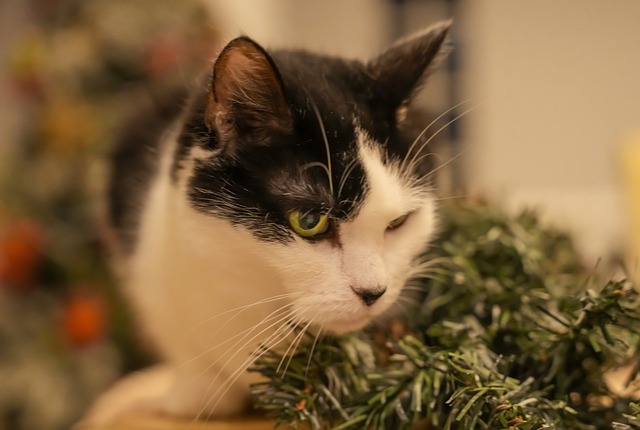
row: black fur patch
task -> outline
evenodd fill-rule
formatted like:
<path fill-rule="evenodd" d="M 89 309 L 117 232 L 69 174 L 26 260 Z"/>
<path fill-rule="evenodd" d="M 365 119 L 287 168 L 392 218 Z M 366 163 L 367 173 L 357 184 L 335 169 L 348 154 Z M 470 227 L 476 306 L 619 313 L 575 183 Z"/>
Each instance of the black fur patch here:
<path fill-rule="evenodd" d="M 139 112 L 126 126 L 111 155 L 111 168 L 107 192 L 108 206 L 108 217 L 117 234 L 122 249 L 126 254 L 133 250 L 139 226 L 139 219 L 146 195 L 152 179 L 157 173 L 160 155 L 161 136 L 176 119 L 182 110 L 187 93 L 185 88 L 169 94 L 157 95 L 150 95 L 149 99 L 143 102 Z"/>
<path fill-rule="evenodd" d="M 335 222 L 355 215 L 367 191 L 365 174 L 358 158 L 355 129 L 356 123 L 374 139 L 385 143 L 383 148 L 389 158 L 402 159 L 406 153 L 409 144 L 395 123 L 395 109 L 383 107 L 372 89 L 376 84 L 362 63 L 318 56 L 304 52 L 277 52 L 272 56 L 282 76 L 286 97 L 293 115 L 294 129 L 292 133 L 273 136 L 269 146 L 253 145 L 238 157 L 232 157 L 222 154 L 210 163 L 198 163 L 189 182 L 189 197 L 194 207 L 248 228 L 260 239 L 274 241 L 288 241 L 294 237 L 288 225 L 287 214 L 294 209 L 315 210 L 329 213 Z M 184 136 L 201 136 L 202 127 L 197 124 L 185 127 Z M 323 165 L 328 166 L 325 136 L 330 147 L 331 185 Z M 216 135 L 213 130 L 203 144 L 208 148 L 216 148 Z"/>
<path fill-rule="evenodd" d="M 367 192 L 366 176 L 358 158 L 355 126 L 359 127 L 380 144 L 384 160 L 403 160 L 415 134 L 408 136 L 406 124 L 397 124 L 398 109 L 405 105 L 437 61 L 449 24 L 444 23 L 417 37 L 400 43 L 369 63 L 316 55 L 303 51 L 277 51 L 270 55 L 248 38 L 238 38 L 223 51 L 235 56 L 229 67 L 221 67 L 220 74 L 237 67 L 224 77 L 226 98 L 217 97 L 211 90 L 214 86 L 204 83 L 191 94 L 185 107 L 186 94 L 180 92 L 151 110 L 150 114 L 134 121 L 128 133 L 114 152 L 109 193 L 109 215 L 124 249 L 130 253 L 135 244 L 140 215 L 150 183 L 158 170 L 161 136 L 180 114 L 184 116 L 171 171 L 174 183 L 186 166 L 185 161 L 194 147 L 217 151 L 209 160 L 199 160 L 188 174 L 188 201 L 195 209 L 247 228 L 260 240 L 286 242 L 294 238 L 288 224 L 288 213 L 295 209 L 320 211 L 329 214 L 334 223 L 355 216 Z M 274 112 L 291 113 L 291 118 L 271 130 L 260 119 L 261 112 L 273 118 Z M 235 85 L 233 72 L 238 72 L 249 91 L 244 106 L 242 86 Z M 232 112 L 243 112 L 245 120 L 234 125 Z M 411 174 L 417 179 L 425 174 L 421 164 Z M 221 117 L 225 133 L 215 130 Z M 253 69 L 262 79 L 250 80 Z M 276 86 L 264 91 L 261 82 Z M 244 63 L 256 68 L 236 68 Z M 251 97 L 264 96 L 255 104 Z M 259 127 L 259 134 L 246 128 Z M 220 142 L 220 137 L 237 140 Z M 266 102 L 278 103 L 274 109 Z M 251 106 L 260 108 L 250 112 Z M 331 166 L 330 178 L 326 170 Z"/>

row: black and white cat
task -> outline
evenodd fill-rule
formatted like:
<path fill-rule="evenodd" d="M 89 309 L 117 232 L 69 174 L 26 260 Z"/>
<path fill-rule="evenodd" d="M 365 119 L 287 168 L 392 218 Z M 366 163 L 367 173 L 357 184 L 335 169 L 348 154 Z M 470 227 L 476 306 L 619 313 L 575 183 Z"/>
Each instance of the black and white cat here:
<path fill-rule="evenodd" d="M 420 272 L 419 260 L 436 228 L 435 201 L 424 164 L 424 141 L 409 133 L 404 114 L 413 95 L 445 54 L 448 21 L 399 42 L 373 60 L 363 63 L 298 51 L 268 52 L 244 36 L 231 41 L 216 58 L 212 73 L 200 87 L 158 111 L 155 119 L 142 120 L 115 153 L 109 194 L 110 219 L 118 239 L 116 258 L 122 272 L 122 282 L 140 321 L 166 363 L 126 378 L 96 404 L 89 421 L 109 421 L 129 410 L 146 407 L 170 414 L 195 417 L 225 416 L 242 412 L 247 406 L 248 386 L 255 376 L 244 372 L 262 346 L 271 347 L 298 341 L 300 330 L 338 334 L 363 328 L 395 304 L 407 282 Z"/>

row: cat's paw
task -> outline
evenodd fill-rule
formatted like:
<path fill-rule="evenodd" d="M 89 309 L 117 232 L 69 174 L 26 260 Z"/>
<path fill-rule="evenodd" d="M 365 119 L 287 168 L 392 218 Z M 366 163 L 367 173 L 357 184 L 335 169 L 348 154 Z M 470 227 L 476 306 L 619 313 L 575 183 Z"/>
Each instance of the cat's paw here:
<path fill-rule="evenodd" d="M 215 418 L 239 416 L 248 411 L 251 407 L 248 385 L 242 384 L 233 384 L 227 388 L 224 383 L 218 383 L 214 375 L 202 374 L 185 378 L 180 378 L 178 382 L 164 399 L 162 405 L 163 412 L 171 416 L 203 420 L 210 420 Z"/>
<path fill-rule="evenodd" d="M 128 416 L 139 416 L 158 415 L 164 413 L 161 406 L 164 399 L 174 384 L 174 375 L 170 368 L 163 366 L 155 366 L 128 375 L 117 382 L 94 403 L 77 427 L 78 428 L 96 428 L 115 423 Z"/>
<path fill-rule="evenodd" d="M 119 381 L 96 401 L 82 421 L 78 424 L 78 428 L 95 428 L 116 423 L 127 418 L 157 416 L 165 416 L 204 420 L 220 417 L 237 416 L 247 411 L 250 406 L 248 389 L 243 385 L 232 385 L 229 389 L 219 390 L 219 384 L 214 384 L 215 378 L 206 377 L 211 375 L 201 373 L 194 377 L 179 376 L 172 367 L 159 365 L 128 375 Z"/>

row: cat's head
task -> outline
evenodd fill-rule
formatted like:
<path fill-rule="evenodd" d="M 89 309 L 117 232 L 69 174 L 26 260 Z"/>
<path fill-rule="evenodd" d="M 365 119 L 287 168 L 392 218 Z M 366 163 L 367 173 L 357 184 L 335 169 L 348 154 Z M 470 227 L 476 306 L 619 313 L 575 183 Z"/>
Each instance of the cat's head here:
<path fill-rule="evenodd" d="M 208 93 L 195 103 L 181 139 L 180 159 L 192 154 L 193 165 L 186 187 L 190 206 L 203 216 L 217 219 L 219 228 L 232 229 L 252 253 L 268 261 L 292 297 L 297 318 L 337 333 L 361 328 L 396 302 L 407 280 L 415 274 L 415 262 L 425 249 L 435 230 L 435 203 L 423 161 L 422 141 L 408 134 L 403 120 L 410 100 L 443 55 L 449 23 L 441 23 L 420 34 L 401 41 L 367 63 L 315 55 L 301 51 L 277 51 L 270 54 L 246 36 L 234 40 L 226 46 L 216 59 Z"/>

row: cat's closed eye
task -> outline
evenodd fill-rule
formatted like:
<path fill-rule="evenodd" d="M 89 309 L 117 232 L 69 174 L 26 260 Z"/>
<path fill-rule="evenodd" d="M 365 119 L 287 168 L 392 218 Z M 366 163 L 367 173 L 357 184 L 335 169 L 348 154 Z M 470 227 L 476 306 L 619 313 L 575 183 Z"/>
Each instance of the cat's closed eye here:
<path fill-rule="evenodd" d="M 396 218 L 390 222 L 387 226 L 387 231 L 390 231 L 395 230 L 399 228 L 404 225 L 410 216 L 411 216 L 412 212 L 410 212 Z"/>
<path fill-rule="evenodd" d="M 298 209 L 289 213 L 288 221 L 291 227 L 294 232 L 303 238 L 308 239 L 312 239 L 327 234 L 331 228 L 331 224 L 328 215 L 319 212 L 309 211 L 303 211 Z"/>

